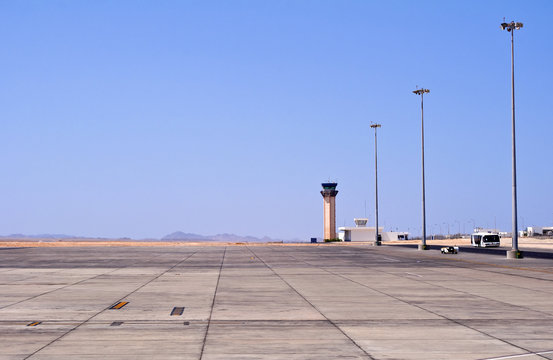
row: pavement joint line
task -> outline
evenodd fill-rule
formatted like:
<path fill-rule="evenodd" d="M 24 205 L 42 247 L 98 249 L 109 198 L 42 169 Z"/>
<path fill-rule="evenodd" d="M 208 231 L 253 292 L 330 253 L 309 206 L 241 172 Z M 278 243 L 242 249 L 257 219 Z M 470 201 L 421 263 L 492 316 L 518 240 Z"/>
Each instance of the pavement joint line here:
<path fill-rule="evenodd" d="M 410 279 L 413 281 L 424 283 L 428 285 L 446 289 L 450 291 L 458 292 L 462 294 L 481 298 L 487 300 L 494 301 L 497 303 L 502 303 L 510 307 L 521 308 L 548 316 L 552 316 L 552 314 L 533 309 L 518 305 L 508 303 L 494 299 L 489 298 L 481 295 L 469 293 L 461 290 L 455 289 L 441 285 L 441 283 L 433 283 L 426 280 L 420 279 Z M 531 351 L 516 345 L 512 344 L 508 341 L 497 338 L 496 337 L 485 332 L 463 323 L 462 320 L 457 320 L 450 318 L 445 318 L 462 326 L 466 327 L 496 339 L 525 350 L 526 351 Z M 392 276 L 402 277 L 401 276 L 381 270 L 376 270 Z M 413 305 L 422 309 L 425 309 L 417 305 Z M 432 312 L 439 316 L 443 316 L 442 315 Z"/>
<path fill-rule="evenodd" d="M 228 247 L 225 247 L 223 253 L 216 284 L 212 301 L 210 312 L 207 323 L 206 330 L 205 332 L 199 359 L 201 360 L 203 357 L 208 335 L 212 317 L 213 311 L 215 304 L 218 289 L 225 259 L 227 248 Z"/>
<path fill-rule="evenodd" d="M 138 319 L 134 320 L 128 320 L 124 322 L 129 323 L 133 323 L 140 324 L 144 323 L 161 324 L 170 324 L 180 322 L 180 320 L 145 320 Z M 42 320 L 41 323 L 43 325 L 76 325 L 80 323 L 79 321 L 65 320 Z M 4 320 L 0 322 L 0 326 L 23 325 L 28 324 L 30 320 Z M 108 324 L 112 321 L 96 320 L 90 320 L 87 324 L 95 325 L 100 324 Z M 207 322 L 204 320 L 191 320 L 198 323 Z M 218 321 L 224 321 L 223 319 Z"/>
<path fill-rule="evenodd" d="M 552 281 L 552 280 L 536 278 L 531 276 L 527 276 L 515 274 L 506 274 L 502 272 L 467 267 L 456 265 L 458 267 L 462 269 L 468 269 L 472 271 L 478 271 L 480 272 L 497 274 L 505 276 L 505 275 L 516 276 L 538 280 Z M 521 289 L 533 291 L 540 292 L 547 294 L 551 294 L 551 292 L 542 290 L 538 290 L 525 287 L 517 286 L 509 284 L 509 286 L 515 287 Z M 475 279 L 496 285 L 504 285 L 506 284 L 496 282 L 489 280 L 471 277 L 471 279 Z M 551 314 L 546 312 L 542 312 L 534 309 L 529 309 L 530 311 L 539 312 L 546 315 L 551 316 Z M 454 259 L 447 259 L 450 260 L 454 260 L 464 262 L 471 262 L 470 260 Z M 496 265 L 482 262 L 476 262 L 480 265 Z M 443 258 L 435 256 L 430 258 L 440 260 Z M 485 299 L 490 299 L 480 295 L 470 294 L 471 295 L 477 296 L 481 297 Z M 394 255 L 402 259 L 406 259 L 407 258 L 398 255 Z M 380 271 L 386 274 L 395 275 L 397 274 L 389 273 L 379 270 Z M 440 285 L 436 285 L 448 289 L 452 289 Z M 508 303 L 502 302 L 505 304 L 513 305 Z M 465 291 L 461 293 L 467 294 Z M 456 289 L 455 289 L 457 291 L 461 291 Z M 517 307 L 522 307 L 521 305 Z M 497 301 L 492 299 L 490 300 Z M 431 285 L 433 284 L 427 283 Z"/>
<path fill-rule="evenodd" d="M 30 358 L 47 347 L 51 345 L 64 337 L 81 326 L 88 323 L 92 319 L 102 313 L 108 309 L 102 309 L 84 321 L 75 326 L 51 341 L 45 345 L 36 350 L 22 359 L 25 360 Z M 196 251 L 179 261 L 175 264 L 169 268 L 148 281 L 119 300 L 120 301 L 125 298 L 129 296 L 153 281 L 157 279 L 177 266 L 190 258 L 198 252 Z M 129 266 L 126 266 L 116 269 L 117 270 L 123 269 Z M 155 257 L 161 256 L 163 254 L 160 254 Z M 151 259 L 147 260 L 150 261 Z"/>
<path fill-rule="evenodd" d="M 553 314 L 525 307 L 526 306 L 516 305 L 495 299 L 493 299 L 480 295 L 469 293 L 465 291 L 460 290 L 445 286 L 440 283 L 436 283 L 430 282 L 426 280 L 420 279 L 413 279 L 411 280 L 424 283 L 429 285 L 438 287 L 452 291 L 458 292 L 462 294 L 467 295 L 478 297 L 484 299 L 502 303 L 510 307 L 523 308 L 533 312 L 539 313 L 548 316 L 552 316 Z M 375 270 L 392 276 L 401 277 L 400 275 L 394 273 L 390 273 L 382 270 Z M 497 285 L 497 283 L 490 281 L 486 281 L 488 282 Z M 485 271 L 483 270 L 474 269 L 477 271 Z M 469 269 L 472 270 L 472 268 Z M 550 292 L 545 292 L 548 293 Z"/>
<path fill-rule="evenodd" d="M 453 265 L 462 269 L 468 269 L 472 271 L 476 271 L 480 272 L 497 274 L 505 276 L 506 275 L 514 276 L 550 282 L 553 280 L 540 278 L 518 274 L 506 273 L 499 271 L 495 271 L 487 269 L 485 270 L 477 268 L 461 266 L 461 264 L 457 265 Z M 442 258 L 438 256 L 429 256 L 433 259 L 442 260 L 453 260 L 458 262 L 471 263 L 475 263 L 479 265 L 486 265 L 493 266 L 497 264 L 495 264 L 480 262 L 474 262 L 469 260 L 459 259 L 446 258 Z M 509 286 L 516 287 L 522 289 L 529 290 L 551 294 L 551 292 L 539 289 L 533 289 L 525 287 L 511 285 Z M 494 284 L 499 284 L 489 280 L 477 278 L 476 279 Z M 409 259 L 399 255 L 395 255 L 402 259 Z M 417 263 L 425 261 L 423 260 L 417 260 Z M 426 254 L 422 256 L 429 257 Z M 475 279 L 474 276 L 470 278 Z M 502 266 L 501 264 L 497 266 Z"/>
<path fill-rule="evenodd" d="M 432 255 L 422 254 L 420 255 L 427 258 L 445 260 L 465 262 L 475 264 L 491 266 L 510 269 L 526 271 L 539 272 L 553 274 L 553 271 L 546 270 L 542 269 L 535 269 L 505 265 L 489 263 L 482 262 L 471 260 L 461 259 L 450 257 L 444 257 Z M 480 255 L 485 255 L 484 253 Z M 546 281 L 551 281 L 550 279 Z"/>
<path fill-rule="evenodd" d="M 484 360 L 500 360 L 517 358 L 526 357 L 536 355 L 542 355 L 549 354 L 553 353 L 553 350 L 549 351 L 533 352 L 525 354 L 513 355 L 500 357 L 481 359 Z"/>
<path fill-rule="evenodd" d="M 39 277 L 43 274 L 39 274 L 37 275 L 30 276 L 28 277 L 23 279 L 19 279 L 6 284 L 2 284 L 2 285 L 19 286 L 25 286 L 30 284 L 18 284 L 13 282 L 17 282 L 24 281 L 34 278 Z M 48 275 L 52 275 L 60 273 L 70 269 L 61 268 L 56 270 L 55 270 L 48 273 Z M 40 284 L 43 285 L 65 285 L 63 284 L 58 284 L 53 283 L 49 284 Z M 16 270 L 18 269 L 14 269 L 12 270 Z"/>
<path fill-rule="evenodd" d="M 526 271 L 539 272 L 544 273 L 553 274 L 553 271 L 551 271 L 543 269 L 534 269 L 522 267 L 518 267 L 498 264 L 488 263 L 471 260 L 451 258 L 447 258 L 443 257 L 443 258 L 435 256 L 423 255 L 426 257 L 436 259 L 450 260 L 464 262 L 473 264 L 484 265 L 502 268 L 517 270 Z"/>
<path fill-rule="evenodd" d="M 381 257 L 381 259 L 388 260 L 390 262 L 399 262 L 399 260 L 385 257 Z"/>
<path fill-rule="evenodd" d="M 299 296 L 313 308 L 333 326 L 349 340 L 363 353 L 370 359 L 374 360 L 376 359 L 372 356 L 342 329 L 333 321 L 325 315 L 313 304 L 294 287 L 288 282 L 268 264 L 253 251 L 250 247 L 246 246 L 247 249 L 258 259 L 279 278 Z"/>
<path fill-rule="evenodd" d="M 459 292 L 462 294 L 478 297 L 483 299 L 490 300 L 496 302 L 500 302 L 510 307 L 523 308 L 533 312 L 539 313 L 548 316 L 552 316 L 552 314 L 550 313 L 528 308 L 524 306 L 511 304 L 506 302 L 493 299 L 480 295 L 469 293 L 468 292 L 452 288 L 436 283 L 430 282 L 426 280 L 420 279 L 421 280 L 415 279 L 411 280 L 424 283 L 429 285 L 438 287 L 452 291 Z M 378 271 L 392 276 L 402 277 L 397 274 L 388 272 L 381 270 L 376 270 Z M 488 281 L 487 282 L 497 285 L 498 284 L 494 282 Z M 443 259 L 440 257 L 431 257 L 437 259 Z M 485 271 L 485 270 L 473 269 L 477 271 Z M 464 325 L 468 327 L 472 329 L 470 326 Z M 398 257 L 406 259 L 400 256 Z M 487 264 L 486 262 L 482 264 Z M 469 269 L 472 270 L 472 268 Z"/>
<path fill-rule="evenodd" d="M 418 277 L 422 277 L 421 278 L 424 276 L 418 274 L 407 272 L 404 273 L 410 275 Z"/>
<path fill-rule="evenodd" d="M 465 275 L 464 273 L 463 277 L 467 278 L 497 285 L 507 285 L 515 288 L 527 290 L 548 294 L 552 294 L 552 292 L 541 289 L 536 289 L 527 287 L 519 286 L 507 283 L 507 284 L 499 282 L 495 282 L 490 280 L 484 279 L 478 277 Z M 474 271 L 485 272 L 487 271 L 475 268 L 471 268 L 460 266 L 455 266 L 458 268 L 471 270 Z M 486 272 L 501 275 L 506 275 L 505 273 L 493 271 L 488 271 Z M 524 277 L 529 278 L 536 280 L 540 280 L 541 279 L 530 277 Z M 515 274 L 508 274 L 515 277 Z M 456 274 L 446 273 L 452 275 Z"/>
<path fill-rule="evenodd" d="M 376 289 L 352 279 L 348 278 L 347 276 L 330 271 L 322 267 L 317 266 L 303 260 L 301 260 L 292 255 L 287 255 L 298 261 L 300 261 L 310 266 L 321 269 L 321 270 L 336 276 L 340 277 L 384 295 L 388 296 L 396 300 L 404 303 L 410 306 L 416 307 L 422 310 L 430 313 L 443 319 L 454 323 L 460 326 L 465 327 L 479 333 L 504 343 L 529 353 L 530 350 L 517 345 L 505 340 L 492 335 L 480 330 L 467 325 L 457 320 L 450 318 L 448 318 L 431 310 L 426 309 L 419 305 L 410 303 L 396 296 L 388 294 L 380 290 Z M 388 273 L 381 270 L 377 270 L 384 273 L 390 275 L 401 277 L 401 276 L 392 273 Z M 426 281 L 411 279 L 414 281 L 419 281 L 424 282 Z"/>
<path fill-rule="evenodd" d="M 425 309 L 421 306 L 404 301 L 404 302 L 408 304 L 430 312 L 454 323 L 467 328 L 484 335 L 497 340 L 504 343 L 527 352 L 530 352 L 530 350 L 500 338 L 468 325 L 459 320 L 451 318 L 448 318 L 444 316 L 427 309 Z M 470 294 L 466 292 L 449 288 L 448 288 L 438 284 L 433 284 L 423 280 L 411 279 L 414 281 L 422 282 L 426 284 L 436 286 L 450 290 L 453 290 L 465 294 Z M 377 270 L 389 275 L 396 276 L 400 276 L 395 274 L 386 272 L 381 270 Z M 469 295 L 480 297 L 484 299 L 491 300 L 491 299 L 479 295 L 473 294 Z M 541 313 L 540 311 L 529 309 L 529 310 Z M 512 306 L 517 306 L 507 303 L 503 303 Z M 543 314 L 550 315 L 547 312 Z M 401 301 L 401 299 L 393 297 Z"/>
<path fill-rule="evenodd" d="M 113 272 L 132 266 L 142 261 L 137 261 L 133 263 L 126 266 L 113 269 L 104 273 L 93 276 L 58 288 L 38 294 L 33 296 L 4 306 L 0 306 L 0 310 L 37 298 L 44 295 L 76 285 L 78 285 L 82 283 Z M 154 256 L 147 260 L 142 262 L 147 262 L 151 261 L 155 258 L 161 256 L 162 254 Z M 59 271 L 66 270 L 70 270 L 68 269 L 63 269 Z"/>
<path fill-rule="evenodd" d="M 470 263 L 480 265 L 484 265 L 492 267 L 503 267 L 516 270 L 540 272 L 545 273 L 551 273 L 545 270 L 522 268 L 509 267 L 509 266 L 490 263 L 474 261 L 462 259 L 446 258 L 438 256 L 426 255 L 420 255 L 429 259 L 440 260 L 447 260 L 466 263 Z M 468 268 L 463 266 L 457 265 L 458 268 L 468 269 L 472 270 L 503 275 L 507 275 L 521 277 L 536 280 L 551 282 L 553 281 L 553 279 L 549 279 L 539 278 L 532 276 L 525 275 L 519 274 L 506 273 L 499 271 L 495 271 L 487 269 L 485 270 L 474 268 Z M 531 289 L 534 291 L 538 291 L 550 294 L 551 293 L 547 291 Z M 359 247 L 355 247 L 360 249 L 369 250 L 367 248 Z M 399 255 L 394 255 L 403 259 L 407 259 Z M 426 260 L 417 260 L 417 263 L 423 262 Z M 519 287 L 517 288 L 528 289 L 524 287 Z"/>

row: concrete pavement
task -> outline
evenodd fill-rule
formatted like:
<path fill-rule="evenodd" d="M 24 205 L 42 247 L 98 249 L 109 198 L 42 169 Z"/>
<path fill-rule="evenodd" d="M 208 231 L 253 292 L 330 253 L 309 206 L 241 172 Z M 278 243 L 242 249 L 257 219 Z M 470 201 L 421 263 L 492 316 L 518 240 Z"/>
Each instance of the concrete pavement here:
<path fill-rule="evenodd" d="M 329 244 L 317 246 L 236 246 L 11 248 L 0 251 L 0 359 L 372 359 L 553 359 L 553 261 L 549 259 L 510 260 L 487 254 L 442 255 L 436 250 L 421 252 L 409 248 L 387 246 L 379 247 Z M 170 315 L 175 307 L 184 307 L 181 315 Z M 119 310 L 109 308 L 119 303 Z"/>

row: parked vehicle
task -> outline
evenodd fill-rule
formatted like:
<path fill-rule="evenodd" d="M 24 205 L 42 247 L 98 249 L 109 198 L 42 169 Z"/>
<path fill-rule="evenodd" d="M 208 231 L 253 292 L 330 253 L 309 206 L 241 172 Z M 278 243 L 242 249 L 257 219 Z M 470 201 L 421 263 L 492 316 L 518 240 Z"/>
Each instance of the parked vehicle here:
<path fill-rule="evenodd" d="M 471 235 L 471 245 L 475 247 L 500 247 L 500 238 L 499 234 L 490 233 L 482 232 L 478 232 Z"/>
<path fill-rule="evenodd" d="M 459 249 L 457 246 L 449 246 L 445 247 L 442 247 L 441 249 L 441 253 L 444 254 L 457 254 Z"/>

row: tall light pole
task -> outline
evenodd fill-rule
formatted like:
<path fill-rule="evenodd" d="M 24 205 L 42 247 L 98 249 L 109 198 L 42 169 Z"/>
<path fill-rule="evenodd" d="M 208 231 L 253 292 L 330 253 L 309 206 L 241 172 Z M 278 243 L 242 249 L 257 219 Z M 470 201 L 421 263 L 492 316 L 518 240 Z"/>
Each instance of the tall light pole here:
<path fill-rule="evenodd" d="M 507 30 L 511 35 L 511 84 L 512 120 L 512 125 L 511 123 L 512 131 L 512 249 L 506 252 L 507 258 L 522 258 L 522 254 L 518 248 L 518 235 L 517 212 L 517 199 L 516 176 L 516 153 L 515 130 L 515 105 L 514 72 L 514 31 L 523 28 L 523 23 L 513 21 L 509 23 L 503 23 L 500 25 L 502 30 Z"/>
<path fill-rule="evenodd" d="M 374 245 L 379 246 L 381 245 L 381 242 L 379 238 L 378 219 L 378 188 L 377 165 L 377 128 L 379 128 L 382 126 L 379 124 L 371 124 L 369 127 L 374 128 L 375 140 L 375 227 L 376 225 L 375 238 Z"/>
<path fill-rule="evenodd" d="M 428 248 L 426 244 L 426 226 L 425 203 L 425 177 L 424 154 L 424 117 L 423 102 L 424 94 L 431 91 L 427 89 L 421 88 L 413 91 L 413 93 L 421 96 L 421 128 L 422 150 L 422 239 L 421 244 L 417 245 L 419 250 L 427 250 Z"/>
<path fill-rule="evenodd" d="M 460 222 L 457 220 L 454 221 L 458 224 L 458 236 L 461 236 Z"/>

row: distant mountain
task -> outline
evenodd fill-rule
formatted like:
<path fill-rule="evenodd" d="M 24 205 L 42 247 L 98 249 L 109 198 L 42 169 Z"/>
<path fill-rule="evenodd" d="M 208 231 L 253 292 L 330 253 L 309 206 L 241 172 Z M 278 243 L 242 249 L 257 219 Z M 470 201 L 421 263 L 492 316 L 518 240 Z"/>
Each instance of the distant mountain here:
<path fill-rule="evenodd" d="M 31 239 L 68 239 L 77 238 L 76 236 L 63 234 L 38 234 L 34 235 L 18 234 L 12 234 L 4 236 L 0 236 L 0 238 L 10 238 Z"/>
<path fill-rule="evenodd" d="M 161 240 L 167 241 L 174 240 L 205 240 L 206 236 L 190 233 L 185 233 L 181 231 L 176 231 L 161 238 Z"/>
<path fill-rule="evenodd" d="M 202 235 L 190 233 L 186 233 L 181 231 L 177 231 L 167 235 L 161 238 L 162 241 L 203 241 L 226 242 L 281 242 L 284 240 L 277 239 L 273 239 L 266 236 L 262 238 L 259 238 L 251 236 L 243 236 L 232 234 L 227 233 L 214 235 Z"/>
<path fill-rule="evenodd" d="M 180 231 L 176 231 L 161 238 L 160 241 L 206 242 L 227 242 L 232 243 L 245 242 L 252 243 L 275 242 L 303 242 L 298 239 L 289 240 L 285 241 L 281 239 L 274 239 L 266 236 L 259 238 L 252 236 L 244 236 L 226 233 L 213 235 L 202 235 L 191 233 L 187 233 Z M 62 234 L 38 234 L 34 235 L 20 234 L 11 234 L 9 235 L 0 235 L 0 239 L 47 239 L 52 240 L 56 239 L 61 240 L 61 239 L 71 241 L 75 240 L 90 239 L 97 240 L 101 239 L 106 240 L 133 240 L 129 238 L 120 238 L 116 239 L 78 236 Z M 142 239 L 134 241 L 159 241 L 158 239 Z"/>

